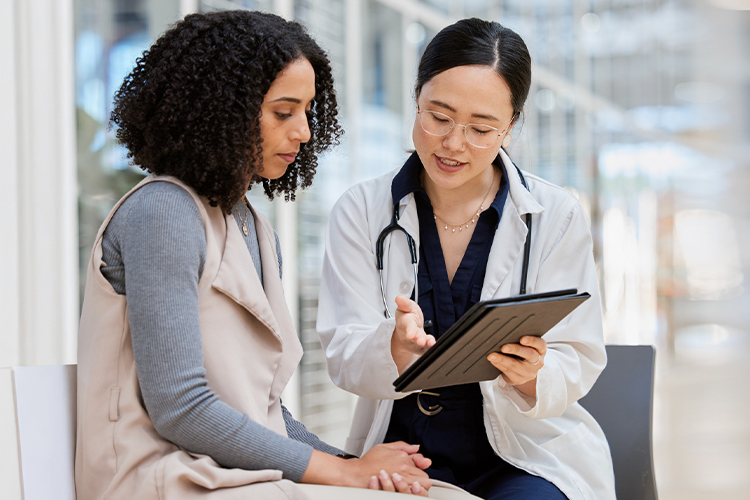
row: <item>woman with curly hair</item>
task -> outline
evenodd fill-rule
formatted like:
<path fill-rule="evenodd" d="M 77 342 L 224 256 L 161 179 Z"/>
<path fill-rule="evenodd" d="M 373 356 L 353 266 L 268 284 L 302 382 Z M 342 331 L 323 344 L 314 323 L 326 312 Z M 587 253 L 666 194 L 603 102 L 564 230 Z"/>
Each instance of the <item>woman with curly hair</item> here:
<path fill-rule="evenodd" d="M 306 430 L 281 404 L 280 395 L 302 356 L 302 350 L 284 299 L 278 238 L 266 219 L 246 202 L 245 193 L 253 183 L 262 183 L 267 195 L 294 199 L 295 189 L 309 187 L 316 169 L 317 155 L 335 143 L 341 134 L 330 64 L 326 55 L 299 24 L 272 15 L 245 11 L 190 15 L 163 34 L 141 58 L 116 94 L 112 121 L 133 162 L 151 174 L 118 202 L 99 230 L 89 265 L 79 338 L 76 485 L 78 499 L 251 498 L 341 498 L 346 490 L 297 484 L 308 483 L 395 490 L 425 495 L 431 484 L 423 470 L 430 462 L 404 442 L 383 445 L 359 459 L 348 457 Z M 383 470 L 393 475 L 376 479 Z"/>

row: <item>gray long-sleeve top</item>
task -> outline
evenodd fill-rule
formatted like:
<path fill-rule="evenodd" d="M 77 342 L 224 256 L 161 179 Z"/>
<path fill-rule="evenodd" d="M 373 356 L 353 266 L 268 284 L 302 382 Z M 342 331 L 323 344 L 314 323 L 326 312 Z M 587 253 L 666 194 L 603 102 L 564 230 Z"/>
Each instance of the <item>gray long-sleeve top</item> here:
<path fill-rule="evenodd" d="M 206 256 L 205 230 L 197 205 L 188 192 L 178 185 L 167 182 L 153 182 L 137 190 L 119 207 L 103 235 L 103 260 L 107 265 L 100 270 L 117 293 L 126 295 L 137 374 L 147 411 L 158 433 L 166 439 L 189 451 L 210 456 L 220 465 L 230 468 L 282 470 L 284 478 L 299 482 L 308 465 L 313 449 L 339 455 L 340 450 L 324 443 L 311 433 L 282 406 L 288 439 L 265 427 L 221 401 L 208 386 L 203 361 L 198 302 L 198 283 L 202 274 Z M 239 227 L 244 219 L 249 234 L 244 237 L 259 276 L 263 282 L 259 246 L 253 217 L 242 200 L 233 209 Z M 276 246 L 281 265 L 281 255 L 277 236 Z"/>

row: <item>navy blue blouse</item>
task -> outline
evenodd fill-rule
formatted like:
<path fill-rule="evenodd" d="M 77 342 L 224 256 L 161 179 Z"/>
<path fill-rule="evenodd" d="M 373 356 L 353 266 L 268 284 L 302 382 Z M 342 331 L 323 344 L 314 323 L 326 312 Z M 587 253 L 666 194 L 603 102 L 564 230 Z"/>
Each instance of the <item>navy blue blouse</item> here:
<path fill-rule="evenodd" d="M 433 217 L 433 210 L 430 200 L 421 185 L 420 176 L 422 164 L 415 152 L 407 161 L 392 182 L 393 201 L 398 201 L 408 194 L 414 192 L 417 208 L 420 231 L 418 282 L 419 297 L 417 301 L 424 314 L 424 318 L 433 322 L 432 334 L 437 338 L 450 328 L 469 308 L 479 301 L 485 275 L 487 262 L 496 230 L 500 220 L 508 193 L 508 187 L 506 169 L 498 157 L 493 166 L 501 170 L 502 178 L 499 190 L 489 209 L 481 213 L 466 251 L 452 281 L 449 282 L 438 231 L 445 229 L 438 228 Z"/>
<path fill-rule="evenodd" d="M 439 338 L 472 306 L 479 301 L 490 251 L 508 194 L 508 185 L 506 171 L 500 159 L 496 159 L 493 165 L 503 173 L 500 188 L 489 208 L 481 213 L 465 253 L 452 281 L 449 281 L 439 236 L 444 227 L 438 227 L 434 219 L 432 205 L 420 182 L 421 162 L 415 152 L 407 161 L 392 182 L 392 196 L 397 201 L 413 191 L 417 208 L 420 236 L 417 301 L 424 314 L 425 321 L 431 320 L 434 326 L 426 331 Z M 478 383 L 434 389 L 419 396 L 423 407 L 441 407 L 440 413 L 427 415 L 419 409 L 417 393 L 395 401 L 388 430 L 385 438 L 386 442 L 400 440 L 421 445 L 420 452 L 433 460 L 432 466 L 426 470 L 431 477 L 466 487 L 481 479 L 486 474 L 495 475 L 511 466 L 495 455 L 487 438 L 483 420 L 483 401 Z"/>

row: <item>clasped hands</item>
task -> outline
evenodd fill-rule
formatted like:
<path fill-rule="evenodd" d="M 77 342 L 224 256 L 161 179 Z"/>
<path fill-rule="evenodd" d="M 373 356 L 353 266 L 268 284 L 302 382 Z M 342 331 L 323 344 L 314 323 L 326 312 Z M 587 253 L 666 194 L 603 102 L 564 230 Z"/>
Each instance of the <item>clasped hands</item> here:
<path fill-rule="evenodd" d="M 419 445 L 411 445 L 398 440 L 398 442 L 386 443 L 375 446 L 359 460 L 382 466 L 376 475 L 371 475 L 367 487 L 371 489 L 412 494 L 422 496 L 428 496 L 427 490 L 431 487 L 431 480 L 423 470 L 431 466 L 431 460 L 418 453 Z"/>
<path fill-rule="evenodd" d="M 500 353 L 490 353 L 487 358 L 501 373 L 503 380 L 509 384 L 514 386 L 521 392 L 530 397 L 536 397 L 536 380 L 538 372 L 544 365 L 544 357 L 547 351 L 546 341 L 539 337 L 531 336 L 525 336 L 520 339 L 520 344 L 507 344 L 502 347 Z M 400 375 L 410 363 L 414 355 L 421 354 L 435 343 L 435 337 L 425 332 L 423 314 L 418 304 L 405 296 L 396 296 L 396 303 L 397 307 L 395 315 L 396 325 L 391 341 L 391 347 L 392 355 Z"/>

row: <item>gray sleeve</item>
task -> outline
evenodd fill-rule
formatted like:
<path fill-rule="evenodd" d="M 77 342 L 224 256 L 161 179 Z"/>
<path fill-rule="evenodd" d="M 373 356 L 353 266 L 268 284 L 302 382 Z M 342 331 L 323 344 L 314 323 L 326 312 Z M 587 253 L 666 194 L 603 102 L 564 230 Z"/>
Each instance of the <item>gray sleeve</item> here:
<path fill-rule="evenodd" d="M 208 388 L 203 360 L 198 303 L 198 286 L 201 264 L 201 248 L 205 252 L 205 230 L 192 198 L 166 193 L 143 193 L 129 211 L 119 239 L 127 286 L 127 300 L 137 372 L 146 408 L 159 435 L 191 452 L 209 455 L 223 467 L 250 469 L 276 469 L 282 471 L 284 477 L 294 481 L 300 480 L 309 462 L 313 449 L 310 445 L 280 436 L 224 403 Z"/>
<path fill-rule="evenodd" d="M 295 419 L 286 407 L 282 405 L 282 411 L 288 436 L 293 439 L 310 445 L 317 450 L 332 455 L 345 455 L 344 451 L 327 444 L 321 440 L 314 434 L 308 430 L 303 424 Z"/>
<path fill-rule="evenodd" d="M 275 240 L 276 244 L 276 251 L 278 259 L 279 265 L 279 278 L 283 280 L 283 263 L 281 250 L 279 238 L 277 233 L 274 231 Z"/>

